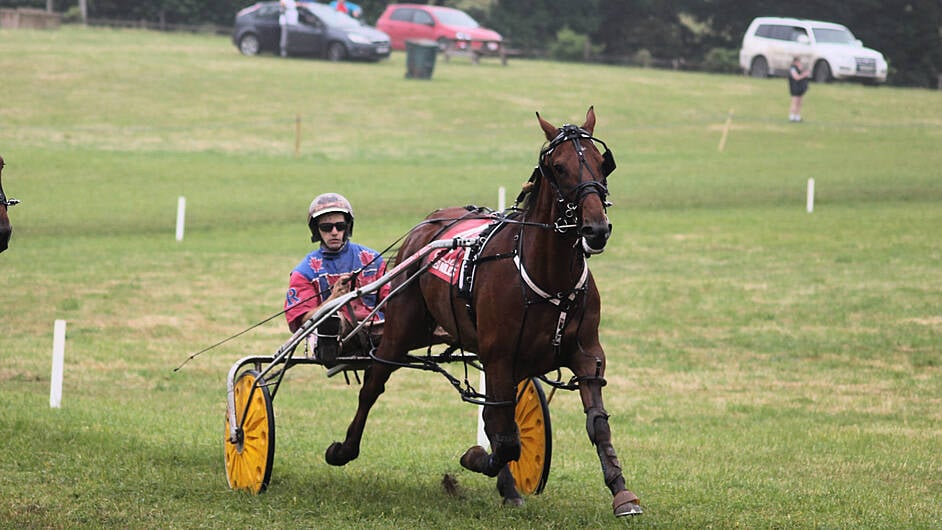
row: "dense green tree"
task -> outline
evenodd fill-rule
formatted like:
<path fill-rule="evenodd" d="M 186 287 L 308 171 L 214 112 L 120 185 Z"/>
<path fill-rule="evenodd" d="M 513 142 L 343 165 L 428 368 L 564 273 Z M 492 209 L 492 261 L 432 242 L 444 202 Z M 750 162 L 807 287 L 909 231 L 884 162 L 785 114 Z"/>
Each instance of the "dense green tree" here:
<path fill-rule="evenodd" d="M 642 50 L 648 50 L 655 58 L 676 59 L 696 55 L 694 48 L 694 35 L 679 21 L 683 2 L 668 0 L 638 0 L 630 1 L 602 0 L 600 7 L 602 16 L 600 25 L 593 35 L 593 41 L 604 44 L 607 57 L 631 56 Z"/>
<path fill-rule="evenodd" d="M 569 0 L 498 0 L 492 7 L 487 21 L 488 25 L 506 37 L 513 47 L 535 52 L 547 49 L 549 44 L 554 41 L 560 30 L 567 28 L 578 34 L 591 35 L 595 33 L 601 21 L 602 15 L 599 6 L 605 0 L 583 0 L 576 2 Z"/>

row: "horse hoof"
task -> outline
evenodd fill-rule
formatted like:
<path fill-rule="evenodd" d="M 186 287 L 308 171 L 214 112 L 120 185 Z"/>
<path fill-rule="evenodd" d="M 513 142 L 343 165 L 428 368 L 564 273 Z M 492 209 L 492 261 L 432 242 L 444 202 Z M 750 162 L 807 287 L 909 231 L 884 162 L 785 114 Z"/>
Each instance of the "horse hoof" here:
<path fill-rule="evenodd" d="M 354 459 L 356 455 L 350 456 L 344 454 L 344 449 L 342 443 L 338 442 L 333 442 L 327 449 L 325 453 L 325 459 L 328 464 L 335 466 L 342 466 Z"/>
<path fill-rule="evenodd" d="M 477 445 L 468 449 L 460 459 L 460 464 L 466 469 L 477 472 L 482 472 L 489 456 L 487 452 L 483 447 Z"/>
<path fill-rule="evenodd" d="M 614 515 L 617 517 L 632 516 L 644 514 L 640 504 L 633 502 L 628 502 L 614 509 Z"/>
<path fill-rule="evenodd" d="M 509 498 L 504 498 L 502 503 L 504 506 L 519 507 L 524 505 L 524 499 L 521 497 L 513 497 Z"/>
<path fill-rule="evenodd" d="M 640 505 L 640 499 L 630 491 L 624 490 L 615 495 L 613 502 L 614 516 L 619 517 L 641 515 L 643 511 Z"/>
<path fill-rule="evenodd" d="M 503 506 L 521 506 L 525 503 L 523 498 L 515 487 L 515 481 L 509 467 L 505 464 L 498 474 L 496 487 L 503 500 Z"/>

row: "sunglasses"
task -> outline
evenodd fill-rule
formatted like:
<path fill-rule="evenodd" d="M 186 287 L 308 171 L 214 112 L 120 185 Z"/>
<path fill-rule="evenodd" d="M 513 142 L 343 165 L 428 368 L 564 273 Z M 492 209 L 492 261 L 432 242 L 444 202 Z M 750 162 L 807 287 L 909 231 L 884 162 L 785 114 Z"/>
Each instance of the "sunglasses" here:
<path fill-rule="evenodd" d="M 337 222 L 333 223 L 319 223 L 318 228 L 321 232 L 328 233 L 335 229 L 339 232 L 345 232 L 348 226 L 346 222 Z"/>

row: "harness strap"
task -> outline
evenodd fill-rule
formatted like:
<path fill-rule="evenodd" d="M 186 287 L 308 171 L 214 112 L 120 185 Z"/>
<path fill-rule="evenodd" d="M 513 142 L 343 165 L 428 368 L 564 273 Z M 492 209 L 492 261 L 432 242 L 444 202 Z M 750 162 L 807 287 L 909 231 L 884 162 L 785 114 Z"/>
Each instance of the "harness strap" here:
<path fill-rule="evenodd" d="M 560 312 L 552 344 L 557 348 L 560 346 L 564 329 L 568 318 L 568 313 L 572 303 L 576 298 L 578 293 L 582 291 L 586 283 L 588 275 L 588 266 L 585 258 L 583 255 L 583 272 L 576 284 L 568 293 L 564 298 L 563 292 L 554 296 L 541 289 L 530 277 L 527 273 L 518 253 L 513 259 L 515 265 L 518 269 L 523 280 L 530 289 L 546 301 L 560 308 Z M 562 304 L 565 299 L 565 305 Z"/>
<path fill-rule="evenodd" d="M 529 288 L 545 300 L 557 306 L 561 305 L 563 298 L 563 292 L 554 296 L 548 293 L 537 286 L 527 273 L 519 254 L 514 254 L 513 259 L 514 263 L 520 272 L 522 278 Z M 588 268 L 585 257 L 583 255 L 583 272 L 579 279 L 566 298 L 571 302 L 575 299 L 576 293 L 584 287 L 588 276 Z"/>

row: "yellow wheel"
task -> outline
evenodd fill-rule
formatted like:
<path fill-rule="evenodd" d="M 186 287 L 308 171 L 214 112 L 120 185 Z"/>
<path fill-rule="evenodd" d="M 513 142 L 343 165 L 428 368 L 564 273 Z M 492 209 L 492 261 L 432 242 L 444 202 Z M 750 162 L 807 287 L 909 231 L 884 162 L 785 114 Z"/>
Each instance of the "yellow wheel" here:
<path fill-rule="evenodd" d="M 508 464 L 514 477 L 517 490 L 526 495 L 538 494 L 542 491 L 548 479 L 551 461 L 552 437 L 548 404 L 538 379 L 527 379 L 518 385 L 517 402 L 515 412 L 515 419 L 520 432 L 521 452 L 519 459 Z"/>
<path fill-rule="evenodd" d="M 270 479 L 275 451 L 275 427 L 272 400 L 269 392 L 258 372 L 252 370 L 241 373 L 234 386 L 234 397 L 236 422 L 242 426 L 237 432 L 236 441 L 230 440 L 230 426 L 228 412 L 226 416 L 224 449 L 226 474 L 229 487 L 234 490 L 247 490 L 255 494 L 265 491 Z"/>

